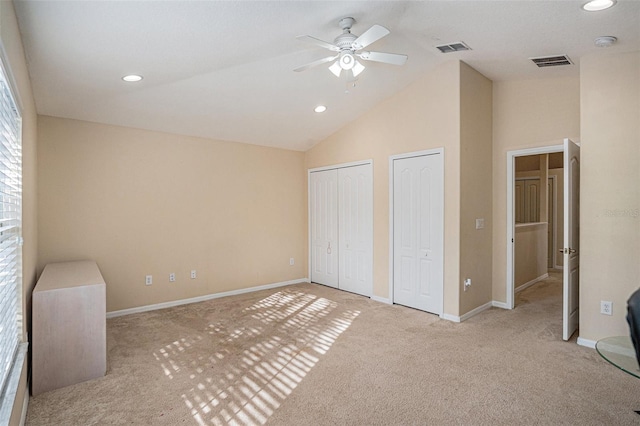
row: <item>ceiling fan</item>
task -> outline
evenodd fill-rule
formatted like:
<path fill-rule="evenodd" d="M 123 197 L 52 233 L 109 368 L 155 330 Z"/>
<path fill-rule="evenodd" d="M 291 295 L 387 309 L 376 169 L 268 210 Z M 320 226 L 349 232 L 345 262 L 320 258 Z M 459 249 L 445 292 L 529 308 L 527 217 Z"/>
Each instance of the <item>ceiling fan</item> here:
<path fill-rule="evenodd" d="M 345 17 L 339 21 L 339 26 L 343 31 L 332 44 L 308 35 L 298 36 L 298 40 L 309 42 L 335 52 L 335 54 L 318 60 L 294 69 L 297 73 L 328 62 L 335 61 L 328 69 L 339 78 L 343 70 L 351 73 L 354 79 L 366 68 L 357 58 L 367 61 L 372 61 L 396 65 L 403 65 L 407 60 L 407 55 L 399 54 L 367 51 L 362 50 L 390 33 L 388 29 L 380 25 L 374 25 L 359 37 L 351 33 L 351 27 L 356 21 L 351 17 Z"/>

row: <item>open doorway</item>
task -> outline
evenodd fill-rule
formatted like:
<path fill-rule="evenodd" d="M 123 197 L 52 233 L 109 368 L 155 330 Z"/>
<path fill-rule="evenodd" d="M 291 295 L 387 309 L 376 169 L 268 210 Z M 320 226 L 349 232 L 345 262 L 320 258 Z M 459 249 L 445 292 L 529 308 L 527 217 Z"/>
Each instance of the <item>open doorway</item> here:
<path fill-rule="evenodd" d="M 557 249 L 563 246 L 563 207 L 564 185 L 563 152 L 551 153 L 515 157 L 514 208 L 515 231 L 514 280 L 515 294 L 546 278 L 550 274 L 562 270 L 563 256 Z"/>
<path fill-rule="evenodd" d="M 515 293 L 548 278 L 550 272 L 557 276 L 557 271 L 562 269 L 563 340 L 568 340 L 577 329 L 579 307 L 578 288 L 579 254 L 578 250 L 579 146 L 566 138 L 562 145 L 507 152 L 507 246 L 507 306 L 512 309 L 515 305 Z"/>

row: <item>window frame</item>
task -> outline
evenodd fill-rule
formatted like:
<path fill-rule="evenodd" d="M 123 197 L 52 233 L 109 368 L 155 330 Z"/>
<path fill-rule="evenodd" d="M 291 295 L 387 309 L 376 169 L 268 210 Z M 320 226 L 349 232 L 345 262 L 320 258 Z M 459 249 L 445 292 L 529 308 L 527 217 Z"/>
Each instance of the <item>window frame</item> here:
<path fill-rule="evenodd" d="M 15 80 L 7 61 L 8 56 L 4 48 L 4 44 L 0 41 L 0 78 L 4 80 L 16 117 L 16 143 L 19 154 L 19 189 L 16 231 L 15 266 L 15 326 L 16 346 L 12 358 L 8 360 L 6 377 L 0 379 L 0 424 L 8 424 L 11 419 L 25 363 L 28 345 L 24 319 L 23 270 L 23 249 L 22 224 L 23 218 L 23 158 L 22 154 L 23 142 L 23 104 L 20 97 Z M 23 397 L 28 399 L 28 391 Z M 0 365 L 0 369 L 7 368 Z"/>

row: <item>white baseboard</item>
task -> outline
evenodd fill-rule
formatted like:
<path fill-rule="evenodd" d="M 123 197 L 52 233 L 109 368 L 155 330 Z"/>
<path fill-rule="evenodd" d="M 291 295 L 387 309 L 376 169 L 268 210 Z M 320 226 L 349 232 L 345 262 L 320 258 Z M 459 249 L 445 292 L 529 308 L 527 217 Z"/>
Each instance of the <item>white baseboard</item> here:
<path fill-rule="evenodd" d="M 441 315 L 441 318 L 450 321 L 459 323 L 465 321 L 470 318 L 492 307 L 494 302 L 488 302 L 483 305 L 477 307 L 461 316 L 457 316 L 449 314 L 445 314 Z"/>
<path fill-rule="evenodd" d="M 382 303 L 391 305 L 392 303 L 390 299 L 389 298 L 385 298 L 373 295 L 370 298 L 375 301 Z"/>
<path fill-rule="evenodd" d="M 286 286 L 303 282 L 309 282 L 309 278 L 302 278 L 298 279 L 275 283 L 252 287 L 224 292 L 210 294 L 187 299 L 184 299 L 143 306 L 132 308 L 109 312 L 107 312 L 106 317 L 111 318 L 138 313 L 156 310 L 182 305 L 200 302 L 218 298 L 249 293 L 252 292 Z"/>
<path fill-rule="evenodd" d="M 492 307 L 493 306 L 493 302 L 488 302 L 483 305 L 479 306 L 472 310 L 464 314 L 460 317 L 462 322 L 488 309 Z"/>
<path fill-rule="evenodd" d="M 577 343 L 578 345 L 590 348 L 595 349 L 596 345 L 596 341 L 587 339 L 580 337 L 577 338 Z"/>
<path fill-rule="evenodd" d="M 546 273 L 530 281 L 515 288 L 515 293 L 517 293 L 537 283 L 538 282 L 548 278 L 550 274 Z"/>
<path fill-rule="evenodd" d="M 461 321 L 461 317 L 452 315 L 450 314 L 443 313 L 440 317 L 442 319 L 458 323 L 462 322 Z"/>
<path fill-rule="evenodd" d="M 495 307 L 503 309 L 511 309 L 507 303 L 505 302 L 495 301 L 495 300 L 491 302 L 493 307 Z"/>

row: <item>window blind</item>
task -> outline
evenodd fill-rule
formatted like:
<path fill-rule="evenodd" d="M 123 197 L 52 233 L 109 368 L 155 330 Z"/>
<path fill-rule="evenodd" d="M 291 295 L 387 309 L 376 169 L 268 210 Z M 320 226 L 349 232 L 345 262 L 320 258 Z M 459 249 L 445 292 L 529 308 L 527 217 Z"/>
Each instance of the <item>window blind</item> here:
<path fill-rule="evenodd" d="M 0 393 L 4 390 L 15 356 L 20 340 L 20 334 L 18 322 L 21 281 L 21 225 L 22 179 L 21 124 L 20 117 L 5 74 L 0 66 Z"/>

